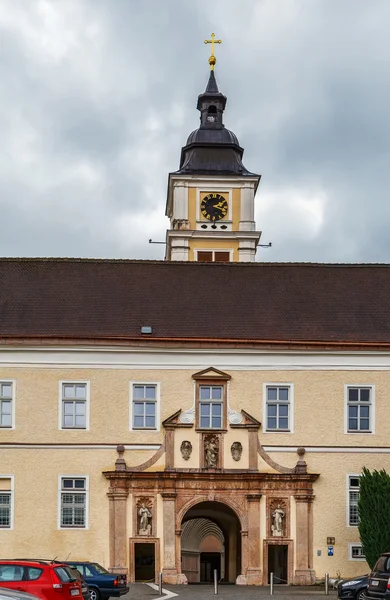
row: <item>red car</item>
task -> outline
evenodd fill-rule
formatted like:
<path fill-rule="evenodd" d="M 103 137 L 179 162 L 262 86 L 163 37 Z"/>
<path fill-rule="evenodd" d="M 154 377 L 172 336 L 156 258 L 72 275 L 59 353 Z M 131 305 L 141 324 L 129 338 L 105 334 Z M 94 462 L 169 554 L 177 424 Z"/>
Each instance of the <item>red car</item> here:
<path fill-rule="evenodd" d="M 75 576 L 67 565 L 47 561 L 33 560 L 0 560 L 0 587 L 26 592 L 37 596 L 43 600 L 82 600 L 82 593 L 80 581 Z"/>

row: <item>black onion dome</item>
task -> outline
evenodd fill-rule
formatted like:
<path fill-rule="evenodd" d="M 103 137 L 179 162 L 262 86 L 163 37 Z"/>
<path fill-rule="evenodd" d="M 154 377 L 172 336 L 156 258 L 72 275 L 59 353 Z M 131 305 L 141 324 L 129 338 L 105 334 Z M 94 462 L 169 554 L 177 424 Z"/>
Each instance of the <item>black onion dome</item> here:
<path fill-rule="evenodd" d="M 233 144 L 239 147 L 239 142 L 237 136 L 231 131 L 225 128 L 217 130 L 213 131 L 212 141 L 216 143 L 227 144 Z M 194 143 L 209 143 L 210 139 L 209 130 L 200 128 L 195 130 L 189 135 L 186 145 Z"/>
<path fill-rule="evenodd" d="M 180 167 L 176 173 L 193 174 L 238 175 L 255 175 L 247 170 L 242 162 L 243 150 L 240 146 L 236 135 L 225 127 L 223 123 L 223 113 L 228 99 L 219 91 L 213 70 L 211 72 L 205 92 L 198 97 L 197 109 L 201 112 L 200 119 L 201 123 L 199 128 L 192 132 L 188 137 L 186 145 L 182 149 Z"/>

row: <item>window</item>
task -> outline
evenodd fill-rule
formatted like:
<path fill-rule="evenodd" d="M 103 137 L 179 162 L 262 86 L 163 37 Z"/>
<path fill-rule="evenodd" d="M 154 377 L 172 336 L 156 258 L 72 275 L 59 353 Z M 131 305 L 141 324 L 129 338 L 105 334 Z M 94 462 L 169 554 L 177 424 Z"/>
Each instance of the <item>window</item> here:
<path fill-rule="evenodd" d="M 0 529 L 13 529 L 13 476 L 9 475 L 1 475 L 0 478 Z"/>
<path fill-rule="evenodd" d="M 231 255 L 230 251 L 197 251 L 197 262 L 231 262 Z"/>
<path fill-rule="evenodd" d="M 365 560 L 365 555 L 362 547 L 361 544 L 357 543 L 350 543 L 348 547 L 348 555 L 349 560 Z"/>
<path fill-rule="evenodd" d="M 358 526 L 358 510 L 359 488 L 359 475 L 348 475 L 348 486 L 347 519 L 347 524 L 350 526 Z"/>
<path fill-rule="evenodd" d="M 12 428 L 13 424 L 13 383 L 11 382 L 2 381 L 0 384 L 0 427 L 8 428 Z"/>
<path fill-rule="evenodd" d="M 60 528 L 87 528 L 87 504 L 88 482 L 88 478 L 84 476 L 60 476 Z"/>
<path fill-rule="evenodd" d="M 291 384 L 277 384 L 273 385 L 265 385 L 265 411 L 266 431 L 292 431 L 292 388 Z"/>
<path fill-rule="evenodd" d="M 372 433 L 373 421 L 373 390 L 372 386 L 357 387 L 353 386 L 346 386 L 346 432 L 349 433 Z"/>
<path fill-rule="evenodd" d="M 203 429 L 205 428 L 214 429 L 221 429 L 223 425 L 223 386 L 217 385 L 200 385 L 199 392 L 199 427 Z"/>
<path fill-rule="evenodd" d="M 16 565 L 2 564 L 0 567 L 0 578 L 2 582 L 19 582 L 23 580 L 24 572 L 24 565 Z"/>
<path fill-rule="evenodd" d="M 87 382 L 61 382 L 61 408 L 60 406 L 61 416 L 60 429 L 87 429 L 89 425 L 88 420 L 88 410 L 89 406 L 88 399 L 88 386 Z"/>
<path fill-rule="evenodd" d="M 157 384 L 147 383 L 132 383 L 132 418 L 131 429 L 151 429 L 156 430 L 158 421 L 158 404 L 157 400 L 158 394 L 158 388 Z"/>
<path fill-rule="evenodd" d="M 11 518 L 11 492 L 0 492 L 0 528 L 10 528 Z"/>

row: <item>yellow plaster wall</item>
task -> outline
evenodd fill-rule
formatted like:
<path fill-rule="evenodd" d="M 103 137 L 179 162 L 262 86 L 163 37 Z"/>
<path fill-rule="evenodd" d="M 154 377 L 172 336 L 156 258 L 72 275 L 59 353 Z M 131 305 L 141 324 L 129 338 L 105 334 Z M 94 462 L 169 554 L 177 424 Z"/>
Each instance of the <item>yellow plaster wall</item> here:
<path fill-rule="evenodd" d="M 113 463 L 113 452 L 104 450 L 18 449 L 1 452 L 1 472 L 14 474 L 14 530 L 1 530 L 0 556 L 4 558 L 18 556 L 57 557 L 64 560 L 69 554 L 73 560 L 82 559 L 95 560 L 104 566 L 109 567 L 108 511 L 109 504 L 106 494 L 109 486 L 108 481 L 102 474 L 102 466 Z M 89 529 L 81 530 L 58 530 L 58 475 L 89 475 Z"/>
<path fill-rule="evenodd" d="M 233 231 L 237 231 L 239 229 L 239 225 L 241 209 L 241 190 L 238 188 L 234 188 L 232 191 L 232 225 Z"/>
<path fill-rule="evenodd" d="M 196 188 L 194 187 L 189 187 L 188 190 L 188 219 L 190 223 L 190 228 L 192 229 L 196 229 L 196 216 L 197 212 L 196 208 L 196 195 L 197 197 Z"/>
<path fill-rule="evenodd" d="M 213 238 L 207 239 L 198 239 L 194 237 L 190 239 L 189 246 L 189 260 L 194 262 L 195 258 L 195 250 L 233 250 L 233 261 L 238 261 L 238 242 L 235 240 L 230 238 L 225 240 L 214 240 Z"/>
<path fill-rule="evenodd" d="M 194 385 L 191 376 L 197 369 L 158 370 L 47 368 L 7 368 L 0 369 L 0 379 L 14 379 L 16 383 L 16 430 L 1 430 L 1 442 L 68 443 L 162 443 L 163 432 L 129 432 L 129 381 L 159 381 L 161 388 L 161 421 L 179 409 L 190 409 L 194 400 Z M 65 557 L 71 551 L 71 558 L 91 558 L 108 567 L 108 483 L 102 474 L 104 469 L 112 469 L 117 455 L 114 449 L 75 450 L 55 448 L 48 449 L 1 449 L 1 473 L 15 475 L 15 531 L 2 530 L 1 556 L 38 555 Z M 259 433 L 262 444 L 267 446 L 388 446 L 387 404 L 390 393 L 390 383 L 387 371 L 230 371 L 229 403 L 234 410 L 244 409 L 262 422 L 263 383 L 294 383 L 295 397 L 295 434 Z M 346 526 L 346 473 L 359 473 L 362 467 L 390 469 L 390 456 L 385 454 L 343 453 L 316 453 L 308 451 L 305 456 L 310 471 L 321 474 L 314 486 L 314 567 L 318 577 L 327 571 L 335 576 L 338 569 L 343 576 L 352 576 L 367 571 L 365 561 L 348 561 L 348 542 L 359 542 L 357 528 Z M 57 530 L 58 506 L 58 474 L 69 475 L 90 475 L 90 530 Z M 91 381 L 91 408 L 90 431 L 58 431 L 59 380 L 78 381 Z M 344 434 L 344 385 L 376 385 L 376 434 Z M 194 429 L 176 430 L 175 462 L 179 466 L 195 468 L 199 463 L 199 444 Z M 225 437 L 225 463 L 228 468 L 247 465 L 247 443 L 240 430 L 230 430 Z M 152 456 L 154 451 L 128 451 L 124 454 L 128 465 L 140 464 Z M 294 466 L 298 457 L 295 452 L 271 452 L 271 458 L 284 466 Z M 230 455 L 231 442 L 240 440 L 244 449 L 242 461 L 235 464 Z M 180 454 L 181 439 L 190 439 L 193 445 L 191 461 L 183 461 Z M 327 557 L 327 536 L 335 536 L 334 557 Z M 128 499 L 128 535 L 131 535 L 131 499 Z M 263 532 L 265 527 L 265 509 L 262 501 L 261 518 Z M 272 471 L 259 457 L 259 469 Z M 161 524 L 162 507 L 158 500 L 158 519 Z M 294 512 L 292 503 L 292 533 L 294 533 Z M 156 466 L 163 469 L 163 459 Z"/>
<path fill-rule="evenodd" d="M 161 391 L 161 422 L 180 408 L 186 410 L 194 404 L 194 388 L 191 376 L 197 369 L 164 370 L 32 368 L 0 368 L 0 379 L 14 379 L 16 383 L 16 429 L 1 429 L 2 442 L 31 442 L 31 432 L 34 431 L 34 443 L 119 443 L 162 443 L 163 431 L 129 431 L 130 381 L 143 382 L 159 382 Z M 229 372 L 232 376 L 229 394 L 231 408 L 238 410 L 244 409 L 257 419 L 263 422 L 263 384 L 294 383 L 294 433 L 274 433 L 260 432 L 263 445 L 321 445 L 370 446 L 387 445 L 388 439 L 387 422 L 383 417 L 387 414 L 387 400 L 390 395 L 390 381 L 386 371 L 278 371 L 237 370 Z M 344 434 L 344 385 L 376 385 L 376 434 Z M 58 430 L 59 380 L 90 381 L 90 430 Z"/>

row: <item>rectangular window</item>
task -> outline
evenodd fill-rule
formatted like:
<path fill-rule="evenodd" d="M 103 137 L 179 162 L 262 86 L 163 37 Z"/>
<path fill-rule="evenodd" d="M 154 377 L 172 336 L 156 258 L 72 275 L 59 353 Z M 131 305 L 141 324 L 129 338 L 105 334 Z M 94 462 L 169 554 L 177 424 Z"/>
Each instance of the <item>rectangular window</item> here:
<path fill-rule="evenodd" d="M 0 528 L 11 528 L 11 492 L 6 492 L 0 491 Z"/>
<path fill-rule="evenodd" d="M 230 251 L 197 251 L 197 262 L 231 262 L 231 255 Z"/>
<path fill-rule="evenodd" d="M 358 526 L 358 511 L 359 489 L 359 476 L 355 475 L 349 475 L 348 478 L 348 526 Z"/>
<path fill-rule="evenodd" d="M 347 396 L 347 432 L 363 432 L 370 433 L 372 426 L 372 387 L 351 387 L 347 386 L 346 394 Z"/>
<path fill-rule="evenodd" d="M 201 385 L 199 389 L 199 424 L 200 428 L 215 429 L 221 429 L 223 424 L 223 386 L 215 385 Z"/>
<path fill-rule="evenodd" d="M 87 383 L 83 383 L 61 382 L 61 429 L 87 429 L 87 414 L 88 410 L 87 399 Z"/>
<path fill-rule="evenodd" d="M 60 528 L 87 528 L 87 477 L 60 477 Z"/>
<path fill-rule="evenodd" d="M 133 416 L 132 429 L 157 429 L 157 384 L 133 384 L 132 393 L 132 410 Z"/>
<path fill-rule="evenodd" d="M 9 475 L 2 475 L 0 478 L 0 529 L 13 529 L 13 476 Z"/>
<path fill-rule="evenodd" d="M 13 386 L 12 382 L 0 382 L 0 427 L 8 428 L 12 428 L 13 424 L 12 411 L 13 413 Z"/>
<path fill-rule="evenodd" d="M 365 560 L 365 555 L 362 547 L 361 544 L 356 544 L 352 543 L 350 544 L 349 545 L 349 559 L 352 560 Z"/>
<path fill-rule="evenodd" d="M 290 387 L 286 385 L 278 385 L 272 386 L 266 386 L 266 425 L 267 431 L 290 431 Z"/>

